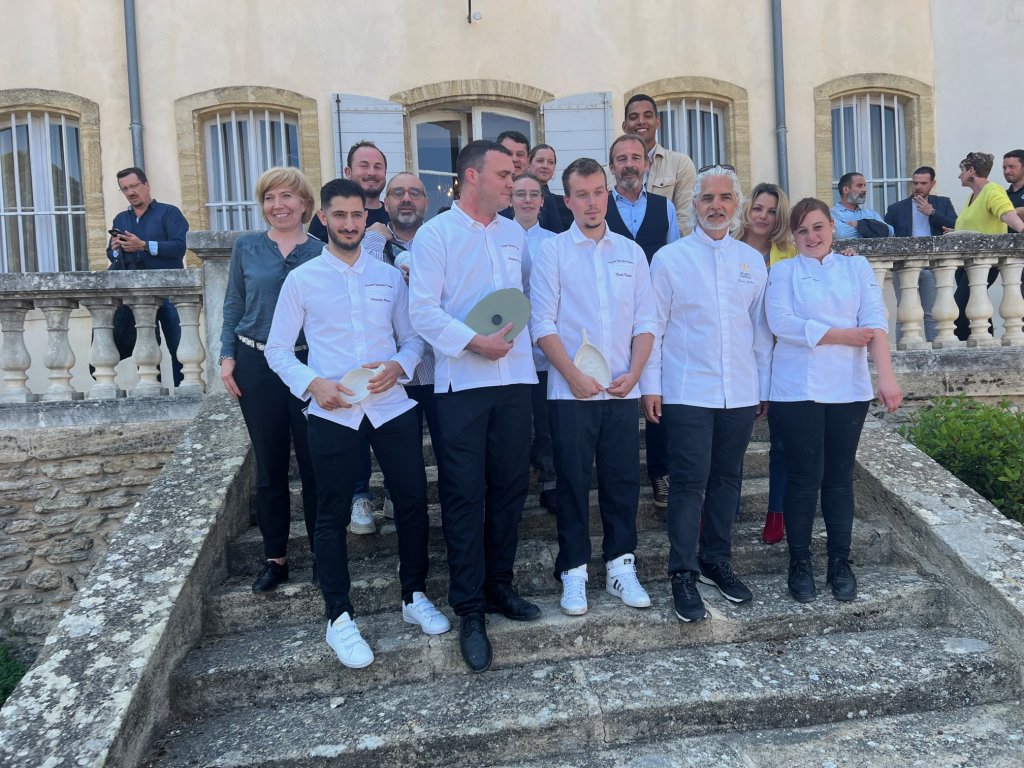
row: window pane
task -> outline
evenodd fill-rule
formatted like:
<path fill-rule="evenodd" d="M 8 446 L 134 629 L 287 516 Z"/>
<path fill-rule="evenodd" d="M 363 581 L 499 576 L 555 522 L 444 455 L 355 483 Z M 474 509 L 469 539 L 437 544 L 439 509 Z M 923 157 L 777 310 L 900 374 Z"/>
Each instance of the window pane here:
<path fill-rule="evenodd" d="M 509 130 L 518 131 L 529 139 L 531 135 L 531 126 L 529 121 L 524 119 L 485 111 L 481 115 L 481 122 L 482 134 L 479 139 L 495 140 L 503 132 Z"/>
<path fill-rule="evenodd" d="M 457 156 L 462 147 L 461 122 L 457 120 L 447 121 L 436 121 L 419 123 L 416 127 L 416 147 L 418 166 L 421 173 L 435 171 L 451 174 L 455 173 Z"/>
<path fill-rule="evenodd" d="M 833 184 L 843 175 L 854 168 L 857 162 L 855 149 L 856 143 L 856 137 L 854 127 L 854 108 L 850 106 L 832 108 L 832 148 L 833 170 Z"/>
<path fill-rule="evenodd" d="M 454 199 L 454 187 L 455 179 L 453 175 L 428 172 L 421 171 L 419 175 L 426 189 L 428 201 L 426 216 L 427 220 L 435 215 L 443 208 L 450 207 Z"/>

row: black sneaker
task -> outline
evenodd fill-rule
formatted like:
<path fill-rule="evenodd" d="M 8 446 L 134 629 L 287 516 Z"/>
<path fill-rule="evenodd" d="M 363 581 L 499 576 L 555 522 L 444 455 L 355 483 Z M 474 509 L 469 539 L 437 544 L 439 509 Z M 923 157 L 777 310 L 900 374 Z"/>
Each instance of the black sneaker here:
<path fill-rule="evenodd" d="M 460 650 L 464 660 L 471 671 L 475 673 L 486 671 L 490 667 L 492 660 L 492 648 L 487 636 L 485 619 L 482 614 L 473 613 L 461 617 L 459 636 Z"/>
<path fill-rule="evenodd" d="M 653 479 L 652 484 L 654 498 L 653 502 L 655 507 L 664 509 L 667 508 L 670 480 L 668 475 L 663 475 Z"/>
<path fill-rule="evenodd" d="M 715 586 L 726 599 L 736 603 L 744 603 L 752 600 L 752 593 L 746 586 L 735 574 L 729 561 L 711 562 L 700 561 L 701 574 L 699 578 L 701 582 Z"/>
<path fill-rule="evenodd" d="M 272 560 L 267 560 L 265 564 L 264 569 L 260 575 L 252 585 L 252 592 L 259 593 L 273 591 L 280 584 L 288 580 L 289 576 L 287 563 L 280 564 Z"/>
<path fill-rule="evenodd" d="M 857 580 L 852 570 L 850 561 L 845 558 L 838 558 L 830 557 L 828 561 L 826 585 L 831 587 L 833 597 L 839 601 L 853 601 L 857 595 Z"/>
<path fill-rule="evenodd" d="M 675 614 L 682 622 L 700 622 L 710 617 L 705 607 L 696 585 L 697 574 L 690 571 L 682 571 L 672 575 L 672 589 Z"/>
<path fill-rule="evenodd" d="M 810 559 L 800 559 L 798 560 L 791 560 L 788 575 L 788 588 L 793 599 L 802 603 L 806 603 L 816 600 L 816 588 Z"/>
<path fill-rule="evenodd" d="M 514 585 L 501 583 L 494 585 L 485 591 L 485 613 L 500 613 L 510 620 L 521 621 L 531 621 L 541 618 L 540 608 L 535 604 L 526 600 L 519 595 Z"/>

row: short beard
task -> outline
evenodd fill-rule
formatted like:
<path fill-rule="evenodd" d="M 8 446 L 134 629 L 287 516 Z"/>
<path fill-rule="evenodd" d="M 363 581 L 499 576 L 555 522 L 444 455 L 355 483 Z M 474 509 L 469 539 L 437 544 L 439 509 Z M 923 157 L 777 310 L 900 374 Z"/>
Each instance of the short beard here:
<path fill-rule="evenodd" d="M 857 206 L 863 205 L 866 201 L 867 194 L 866 192 L 859 195 L 850 194 L 849 198 L 849 202 L 854 205 Z"/>
<path fill-rule="evenodd" d="M 398 211 L 391 218 L 401 226 L 407 229 L 418 228 L 423 222 L 424 216 L 415 210 L 410 211 Z"/>
<path fill-rule="evenodd" d="M 625 177 L 621 179 L 617 180 L 617 184 L 624 189 L 632 191 L 643 189 L 643 176 L 639 174 L 635 176 Z"/>
<path fill-rule="evenodd" d="M 363 235 L 353 244 L 344 243 L 338 240 L 333 230 L 328 229 L 328 235 L 332 245 L 338 248 L 339 250 L 350 253 L 357 251 L 361 246 Z"/>
<path fill-rule="evenodd" d="M 720 225 L 713 224 L 704 218 L 698 215 L 698 222 L 700 227 L 707 232 L 716 232 L 729 229 L 732 225 L 732 221 L 727 219 Z"/>

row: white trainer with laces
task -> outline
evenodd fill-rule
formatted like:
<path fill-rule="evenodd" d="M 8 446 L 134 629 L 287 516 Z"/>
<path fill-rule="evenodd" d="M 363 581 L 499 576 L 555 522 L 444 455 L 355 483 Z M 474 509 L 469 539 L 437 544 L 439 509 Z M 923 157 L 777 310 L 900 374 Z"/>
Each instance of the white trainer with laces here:
<path fill-rule="evenodd" d="M 586 614 L 588 607 L 585 585 L 588 579 L 587 565 L 585 564 L 561 573 L 561 579 L 563 586 L 563 592 L 560 604 L 562 612 L 567 615 L 576 616 Z"/>
<path fill-rule="evenodd" d="M 406 623 L 419 625 L 424 633 L 428 635 L 438 635 L 448 632 L 451 627 L 449 619 L 439 611 L 423 592 L 413 592 L 413 603 L 409 604 L 403 603 L 402 609 L 403 619 Z"/>
<path fill-rule="evenodd" d="M 636 573 L 635 556 L 631 553 L 622 556 L 606 563 L 607 574 L 606 591 L 611 595 L 619 598 L 628 606 L 638 608 L 645 608 L 650 607 L 651 603 L 650 597 L 639 582 Z"/>
<path fill-rule="evenodd" d="M 373 513 L 374 509 L 372 502 L 368 499 L 360 498 L 353 501 L 351 511 L 351 520 L 347 530 L 354 534 L 374 534 L 376 530 Z"/>
<path fill-rule="evenodd" d="M 374 661 L 374 655 L 368 644 L 363 639 L 356 625 L 346 611 L 333 622 L 329 622 L 326 633 L 326 642 L 335 652 L 341 663 L 347 667 L 357 669 L 366 667 Z"/>

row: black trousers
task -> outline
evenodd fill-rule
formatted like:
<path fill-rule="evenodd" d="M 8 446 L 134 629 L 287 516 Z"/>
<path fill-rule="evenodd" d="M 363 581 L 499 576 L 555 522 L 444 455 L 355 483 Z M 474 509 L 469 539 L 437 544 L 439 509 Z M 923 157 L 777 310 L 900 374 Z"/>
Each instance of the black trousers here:
<path fill-rule="evenodd" d="M 257 470 L 256 499 L 257 524 L 263 537 L 265 558 L 282 558 L 286 556 L 290 525 L 289 465 L 293 445 L 301 480 L 304 521 L 311 550 L 317 515 L 317 491 L 307 439 L 307 423 L 302 410 L 306 404 L 292 395 L 280 378 L 269 367 L 262 352 L 239 343 L 233 376 L 242 394 L 238 402 L 254 449 Z M 307 353 L 297 353 L 304 360 Z"/>
<path fill-rule="evenodd" d="M 537 371 L 538 384 L 531 386 L 533 417 L 533 437 L 531 449 L 531 464 L 538 472 L 539 491 L 553 491 L 556 486 L 556 472 L 553 455 L 552 430 L 550 420 L 547 393 L 548 371 Z"/>
<path fill-rule="evenodd" d="M 559 549 L 555 564 L 555 578 L 559 579 L 561 572 L 589 563 L 591 556 L 589 497 L 593 465 L 596 457 L 598 477 L 598 494 L 603 533 L 602 556 L 605 562 L 635 551 L 637 543 L 636 521 L 640 482 L 639 431 L 636 399 L 616 399 L 603 401 L 553 400 L 549 401 L 557 481 L 557 525 Z"/>
<path fill-rule="evenodd" d="M 742 463 L 753 429 L 757 406 L 727 409 L 665 404 L 662 419 L 667 431 L 670 481 L 667 518 L 670 546 L 668 565 L 669 574 L 685 571 L 700 572 L 699 561 L 718 562 L 731 560 L 731 531 L 740 494 Z"/>
<path fill-rule="evenodd" d="M 660 424 L 644 420 L 648 480 L 653 483 L 659 477 L 669 474 L 667 435 L 666 427 L 663 420 Z"/>
<path fill-rule="evenodd" d="M 810 559 L 810 545 L 814 519 L 820 490 L 822 512 L 828 538 L 827 549 L 829 557 L 849 558 L 854 512 L 853 473 L 858 443 L 869 405 L 869 401 L 834 404 L 801 401 L 797 402 L 771 402 L 770 410 L 776 412 L 773 429 L 777 429 L 783 442 L 787 471 L 783 508 L 790 559 Z"/>
<path fill-rule="evenodd" d="M 350 523 L 353 486 L 358 467 L 359 452 L 368 441 L 380 465 L 392 494 L 399 556 L 399 577 L 403 600 L 411 603 L 413 592 L 425 590 L 428 567 L 428 543 L 429 527 L 425 473 L 422 455 L 422 438 L 414 408 L 375 428 L 365 417 L 356 430 L 316 416 L 309 417 L 309 445 L 317 480 L 319 506 L 315 536 L 319 580 L 325 603 L 325 616 L 332 621 L 343 613 L 355 614 L 350 598 L 351 583 L 348 566 L 346 526 Z"/>
<path fill-rule="evenodd" d="M 419 421 L 419 426 L 422 433 L 424 419 L 431 438 L 431 442 L 434 448 L 435 462 L 439 478 L 442 471 L 442 458 L 437 448 L 440 437 L 438 422 L 437 407 L 434 394 L 434 388 L 432 384 L 426 385 L 406 385 L 405 390 L 407 395 L 417 403 L 415 410 Z"/>
<path fill-rule="evenodd" d="M 458 616 L 484 611 L 485 591 L 493 584 L 512 583 L 518 538 L 518 528 L 529 483 L 530 464 L 531 394 L 529 384 L 517 384 L 435 394 L 441 440 L 434 446 L 442 458 L 443 468 L 439 484 L 444 534 L 448 553 L 450 573 L 449 605 Z"/>

